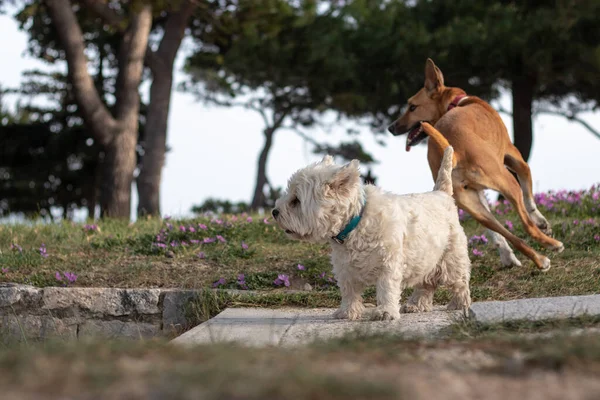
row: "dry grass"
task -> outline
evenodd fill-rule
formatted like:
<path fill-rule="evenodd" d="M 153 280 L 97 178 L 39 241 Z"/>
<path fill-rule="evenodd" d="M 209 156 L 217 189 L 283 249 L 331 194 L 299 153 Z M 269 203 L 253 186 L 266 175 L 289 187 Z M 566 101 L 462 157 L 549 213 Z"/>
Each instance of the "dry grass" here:
<path fill-rule="evenodd" d="M 349 337 L 327 342 L 320 342 L 301 349 L 284 349 L 278 348 L 252 349 L 229 345 L 206 345 L 193 348 L 180 348 L 161 342 L 116 342 L 52 343 L 0 349 L 0 381 L 4 399 L 113 398 L 142 399 L 157 398 L 180 399 L 312 399 L 363 398 L 376 399 L 409 398 L 424 399 L 443 392 L 446 399 L 507 398 L 528 398 L 533 389 L 536 393 L 535 398 L 563 398 L 568 393 L 571 398 L 588 398 L 600 388 L 600 336 L 591 333 L 578 336 L 558 335 L 547 338 L 529 338 L 509 334 L 515 329 L 506 328 L 503 336 L 495 336 L 472 329 L 467 333 L 472 337 L 467 340 L 464 333 L 451 339 L 426 343 L 388 336 L 364 337 Z"/>

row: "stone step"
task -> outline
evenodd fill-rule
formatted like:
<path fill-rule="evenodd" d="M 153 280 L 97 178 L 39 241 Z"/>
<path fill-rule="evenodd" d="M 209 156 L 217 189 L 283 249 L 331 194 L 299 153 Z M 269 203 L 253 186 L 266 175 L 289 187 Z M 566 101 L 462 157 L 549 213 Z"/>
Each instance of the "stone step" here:
<path fill-rule="evenodd" d="M 438 306 L 434 311 L 427 313 L 403 314 L 401 320 L 391 321 L 373 321 L 367 320 L 353 321 L 333 319 L 332 315 L 335 309 L 313 309 L 291 308 L 272 309 L 250 308 L 228 308 L 210 320 L 173 339 L 172 343 L 187 345 L 221 342 L 235 342 L 250 346 L 280 346 L 304 344 L 319 339 L 330 339 L 350 334 L 365 335 L 390 332 L 417 337 L 432 337 L 443 328 L 451 325 L 454 320 L 462 315 L 460 312 L 447 312 Z"/>
<path fill-rule="evenodd" d="M 366 335 L 380 333 L 398 334 L 407 337 L 435 338 L 441 331 L 463 317 L 463 313 L 445 311 L 443 307 L 435 307 L 434 311 L 426 313 L 402 314 L 400 320 L 390 321 L 371 321 L 367 319 L 358 321 L 336 320 L 331 317 L 335 309 L 315 309 L 293 308 L 270 309 L 252 308 L 229 308 L 208 321 L 175 338 L 172 343 L 180 345 L 191 345 L 221 342 L 234 342 L 249 346 L 287 346 L 304 344 L 320 339 L 324 340 L 336 338 L 351 334 Z M 563 319 L 585 315 L 600 315 L 600 295 L 589 295 L 484 302 L 474 303 L 469 311 L 469 319 L 483 323 L 494 323 L 521 320 Z"/>

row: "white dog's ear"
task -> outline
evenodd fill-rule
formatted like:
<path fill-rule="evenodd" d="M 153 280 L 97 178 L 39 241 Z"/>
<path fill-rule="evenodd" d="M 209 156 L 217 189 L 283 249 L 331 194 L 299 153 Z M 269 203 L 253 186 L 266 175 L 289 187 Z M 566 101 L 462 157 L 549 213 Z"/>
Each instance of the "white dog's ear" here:
<path fill-rule="evenodd" d="M 360 180 L 359 160 L 353 160 L 344 166 L 336 172 L 332 179 L 329 183 L 330 188 L 337 192 L 346 192 Z"/>
<path fill-rule="evenodd" d="M 321 163 L 322 163 L 327 166 L 332 165 L 334 165 L 334 160 L 332 156 L 330 155 L 325 155 L 322 160 Z"/>

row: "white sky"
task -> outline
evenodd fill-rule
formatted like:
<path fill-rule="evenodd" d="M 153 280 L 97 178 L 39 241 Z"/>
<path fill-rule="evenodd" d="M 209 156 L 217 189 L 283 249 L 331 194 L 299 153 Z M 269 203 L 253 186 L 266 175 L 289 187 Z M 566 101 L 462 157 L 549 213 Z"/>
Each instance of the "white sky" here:
<path fill-rule="evenodd" d="M 257 158 L 263 144 L 263 121 L 256 112 L 237 108 L 230 109 L 205 106 L 195 101 L 192 96 L 173 91 L 168 132 L 168 145 L 172 150 L 167 155 L 161 191 L 162 211 L 164 215 L 183 216 L 190 215 L 190 208 L 209 197 L 249 201 L 254 188 Z M 534 142 L 530 162 L 536 192 L 552 189 L 585 189 L 600 181 L 600 141 L 578 124 L 569 122 L 565 118 L 544 115 L 534 119 Z M 378 136 L 386 142 L 386 147 L 379 147 L 369 129 L 362 129 L 359 138 L 366 150 L 371 152 L 380 163 L 373 167 L 373 172 L 378 178 L 377 184 L 387 190 L 401 194 L 431 190 L 433 184 L 426 158 L 426 146 L 419 146 L 407 154 L 404 149 L 406 137 Z M 21 80 L 21 71 L 33 68 L 47 68 L 44 64 L 25 55 L 26 35 L 18 30 L 16 24 L 10 16 L 0 16 L 0 37 L 4 38 L 0 51 L 0 85 L 4 88 L 18 86 Z M 281 131 L 276 134 L 267 169 L 269 178 L 275 186 L 284 186 L 289 176 L 296 170 L 321 158 L 312 154 L 311 149 L 296 134 L 289 131 Z M 349 139 L 344 129 L 328 134 L 317 130 L 307 131 L 316 138 L 325 139 L 331 143 Z M 182 81 L 186 77 L 181 71 L 185 48 L 181 50 L 177 61 L 176 82 Z M 594 126 L 600 128 L 600 113 L 582 116 Z M 505 108 L 510 109 L 510 97 L 504 96 L 501 101 Z M 511 120 L 503 116 L 505 122 L 512 136 Z M 132 213 L 138 205 L 134 191 Z M 148 86 L 143 86 L 143 92 L 147 97 Z"/>

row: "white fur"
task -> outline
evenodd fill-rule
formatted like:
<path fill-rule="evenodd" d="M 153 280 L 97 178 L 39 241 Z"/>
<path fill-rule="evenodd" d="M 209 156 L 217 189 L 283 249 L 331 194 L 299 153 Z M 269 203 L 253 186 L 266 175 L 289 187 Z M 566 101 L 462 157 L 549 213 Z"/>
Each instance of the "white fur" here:
<path fill-rule="evenodd" d="M 331 157 L 326 156 L 323 160 L 298 171 L 291 177 L 286 192 L 276 203 L 276 221 L 292 238 L 316 242 L 330 241 L 332 248 L 331 258 L 334 274 L 342 293 L 342 304 L 334 317 L 354 320 L 360 318 L 364 309 L 361 295 L 367 285 L 376 285 L 377 297 L 376 319 L 393 319 L 399 317 L 399 305 L 402 289 L 415 286 L 415 291 L 404 308 L 405 312 L 431 311 L 433 294 L 438 285 L 447 284 L 454 295 L 448 309 L 467 309 L 471 303 L 469 290 L 470 268 L 466 236 L 459 222 L 457 209 L 451 194 L 437 190 L 422 194 L 396 195 L 371 185 L 362 186 L 357 160 L 343 166 L 336 165 Z M 367 198 L 362 218 L 343 244 L 332 240 L 361 209 L 363 198 Z M 445 151 L 439 178 L 436 187 L 447 189 L 453 151 Z"/>

